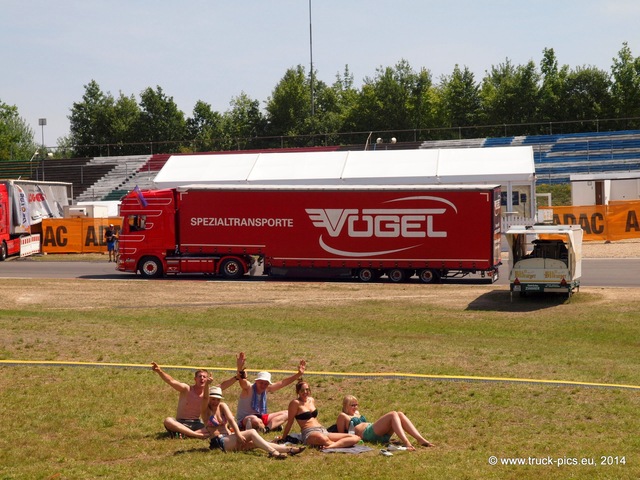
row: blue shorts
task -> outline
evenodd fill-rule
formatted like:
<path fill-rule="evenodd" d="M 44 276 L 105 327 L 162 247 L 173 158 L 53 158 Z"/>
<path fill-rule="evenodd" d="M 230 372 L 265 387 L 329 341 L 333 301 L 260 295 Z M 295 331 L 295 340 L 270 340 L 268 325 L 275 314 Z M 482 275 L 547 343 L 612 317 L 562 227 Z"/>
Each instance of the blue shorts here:
<path fill-rule="evenodd" d="M 217 435 L 219 436 L 212 437 L 210 440 L 210 447 L 209 445 L 210 450 L 218 449 L 226 453 L 225 447 L 224 444 L 224 439 L 228 436 L 226 435 Z"/>

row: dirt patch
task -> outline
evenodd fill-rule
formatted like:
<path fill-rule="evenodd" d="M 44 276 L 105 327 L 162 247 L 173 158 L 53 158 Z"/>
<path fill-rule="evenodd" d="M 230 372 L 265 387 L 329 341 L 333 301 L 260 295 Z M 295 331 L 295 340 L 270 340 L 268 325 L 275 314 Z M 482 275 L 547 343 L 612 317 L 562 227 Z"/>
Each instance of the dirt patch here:
<path fill-rule="evenodd" d="M 482 285 L 454 285 L 390 284 L 386 283 L 366 284 L 347 282 L 257 281 L 236 281 L 176 279 L 147 282 L 135 281 L 94 281 L 72 279 L 68 280 L 1 280 L 0 284 L 3 294 L 0 300 L 0 308 L 9 310 L 58 309 L 88 310 L 114 308 L 118 309 L 181 308 L 193 309 L 222 307 L 249 308 L 292 305 L 299 306 L 337 305 L 358 302 L 386 301 L 427 305 L 431 304 L 455 310 L 463 310 L 480 306 L 484 309 L 502 310 L 509 307 L 510 299 L 508 286 Z M 580 288 L 580 295 L 590 294 L 590 301 L 615 304 L 620 302 L 640 301 L 640 288 L 605 288 Z M 555 303 L 562 303 L 565 299 L 557 299 Z"/>
<path fill-rule="evenodd" d="M 334 305 L 355 302 L 386 301 L 410 302 L 418 304 L 434 304 L 454 309 L 465 309 L 482 304 L 484 308 L 501 310 L 504 302 L 510 302 L 508 286 L 484 285 L 478 286 L 405 284 L 344 282 L 255 280 L 249 279 L 231 282 L 221 280 L 191 279 L 182 278 L 142 282 L 135 280 L 90 281 L 84 280 L 0 280 L 3 294 L 0 298 L 0 309 L 71 309 L 134 308 L 170 308 L 174 307 L 211 308 L 218 306 L 231 306 L 239 308 L 274 305 L 321 305 L 330 303 Z M 597 242 L 583 242 L 583 258 L 640 258 L 640 238 L 611 243 Z M 592 293 L 591 301 L 610 303 L 640 301 L 640 288 L 588 288 L 582 287 L 579 294 Z M 49 255 L 45 261 L 57 260 L 78 261 L 80 256 Z M 104 261 L 104 256 L 96 255 L 83 261 Z"/>

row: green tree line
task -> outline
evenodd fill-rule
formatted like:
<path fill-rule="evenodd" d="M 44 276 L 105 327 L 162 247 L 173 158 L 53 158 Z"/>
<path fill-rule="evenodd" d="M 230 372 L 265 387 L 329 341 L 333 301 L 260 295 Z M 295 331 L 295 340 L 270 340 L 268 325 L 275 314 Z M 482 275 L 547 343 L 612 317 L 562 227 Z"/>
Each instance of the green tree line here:
<path fill-rule="evenodd" d="M 320 80 L 316 71 L 311 76 L 302 65 L 287 70 L 261 108 L 260 101 L 242 93 L 230 101 L 230 108 L 222 113 L 213 110 L 210 104 L 199 99 L 187 117 L 160 86 L 145 89 L 139 96 L 103 92 L 98 83 L 92 79 L 85 87 L 84 96 L 70 108 L 70 135 L 58 140 L 57 157 L 186 152 L 346 144 L 364 144 L 369 132 L 390 132 L 400 141 L 569 133 L 600 130 L 636 129 L 640 127 L 640 58 L 635 58 L 626 41 L 613 60 L 610 73 L 592 66 L 571 67 L 559 64 L 553 48 L 545 48 L 538 66 L 533 61 L 517 66 L 509 60 L 491 67 L 479 81 L 467 67 L 455 66 L 452 73 L 435 80 L 427 68 L 414 69 L 405 59 L 392 66 L 380 67 L 357 88 L 347 65 L 331 85 Z M 16 108 L 0 102 L 0 159 L 27 158 L 34 150 L 33 133 L 19 117 Z"/>

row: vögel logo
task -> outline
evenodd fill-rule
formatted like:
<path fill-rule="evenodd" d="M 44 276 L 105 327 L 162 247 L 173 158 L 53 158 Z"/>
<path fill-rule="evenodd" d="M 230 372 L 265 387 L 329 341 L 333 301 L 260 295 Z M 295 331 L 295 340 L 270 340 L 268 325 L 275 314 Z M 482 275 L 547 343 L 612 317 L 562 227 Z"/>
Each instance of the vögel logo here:
<path fill-rule="evenodd" d="M 434 217 L 444 214 L 447 208 L 389 208 L 347 209 L 305 209 L 314 226 L 325 229 L 331 238 L 339 237 L 346 229 L 346 236 L 353 238 L 435 238 L 448 236 L 446 231 L 437 231 L 434 227 Z M 370 252 L 349 252 L 335 249 L 326 244 L 321 235 L 319 241 L 322 248 L 329 253 L 350 256 L 360 256 L 377 255 L 394 253 L 412 248 L 418 245 L 413 245 L 393 250 Z M 400 202 L 410 200 L 425 200 L 441 202 L 450 206 L 457 212 L 456 206 L 449 201 L 438 197 L 424 196 L 408 197 L 392 200 L 384 203 Z"/>

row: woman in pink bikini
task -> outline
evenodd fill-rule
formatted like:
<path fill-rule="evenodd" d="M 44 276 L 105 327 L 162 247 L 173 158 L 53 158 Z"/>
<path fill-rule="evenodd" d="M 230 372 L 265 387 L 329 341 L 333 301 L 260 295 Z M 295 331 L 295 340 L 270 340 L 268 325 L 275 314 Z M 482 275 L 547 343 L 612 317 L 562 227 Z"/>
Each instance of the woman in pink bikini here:
<path fill-rule="evenodd" d="M 210 435 L 210 450 L 219 449 L 224 452 L 233 451 L 243 451 L 258 448 L 268 452 L 270 458 L 279 459 L 285 459 L 288 455 L 297 455 L 303 451 L 305 447 L 289 447 L 268 442 L 254 429 L 241 432 L 232 412 L 226 403 L 222 402 L 222 390 L 218 387 L 210 387 L 208 396 L 204 394 L 201 409 L 201 417 Z M 230 432 L 229 425 L 234 433 Z M 210 378 L 208 384 L 212 383 Z"/>

